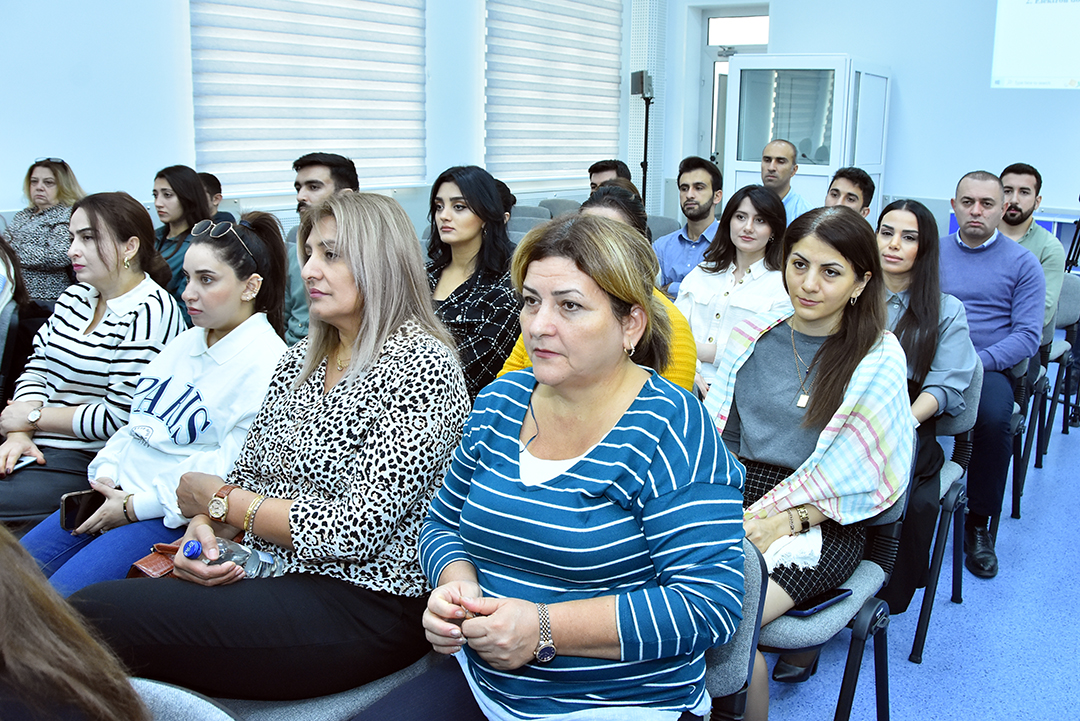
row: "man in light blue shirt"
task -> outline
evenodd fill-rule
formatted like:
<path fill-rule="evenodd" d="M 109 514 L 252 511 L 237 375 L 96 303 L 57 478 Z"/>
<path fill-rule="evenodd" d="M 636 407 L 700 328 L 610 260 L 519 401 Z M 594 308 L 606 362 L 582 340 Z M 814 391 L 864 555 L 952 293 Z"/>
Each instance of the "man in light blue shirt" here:
<path fill-rule="evenodd" d="M 682 160 L 679 166 L 677 180 L 680 193 L 680 205 L 687 222 L 684 227 L 658 239 L 652 244 L 660 265 L 659 287 L 671 300 L 677 296 L 682 279 L 701 262 L 705 251 L 715 235 L 718 226 L 713 208 L 722 201 L 722 176 L 720 170 L 711 161 L 695 156 L 691 156 Z"/>
<path fill-rule="evenodd" d="M 777 193 L 784 205 L 789 226 L 799 216 L 813 208 L 810 204 L 791 188 L 791 179 L 797 171 L 796 155 L 797 151 L 795 145 L 788 140 L 776 139 L 767 144 L 763 151 L 761 165 L 762 184 Z"/>

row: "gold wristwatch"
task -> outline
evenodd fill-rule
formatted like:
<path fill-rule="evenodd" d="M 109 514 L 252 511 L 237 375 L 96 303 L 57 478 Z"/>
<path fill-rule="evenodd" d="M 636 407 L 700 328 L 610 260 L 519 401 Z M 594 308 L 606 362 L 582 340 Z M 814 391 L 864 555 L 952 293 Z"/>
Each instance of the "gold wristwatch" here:
<path fill-rule="evenodd" d="M 226 519 L 229 510 L 228 495 L 233 490 L 239 488 L 239 485 L 227 484 L 221 487 L 208 502 L 208 515 L 212 520 L 225 523 Z"/>

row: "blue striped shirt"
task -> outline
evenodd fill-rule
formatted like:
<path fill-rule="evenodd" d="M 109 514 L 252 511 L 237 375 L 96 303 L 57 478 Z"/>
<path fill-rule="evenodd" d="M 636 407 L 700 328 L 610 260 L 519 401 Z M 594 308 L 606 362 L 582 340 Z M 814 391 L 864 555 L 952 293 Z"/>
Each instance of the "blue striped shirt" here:
<path fill-rule="evenodd" d="M 466 646 L 472 678 L 488 697 L 519 719 L 561 714 L 597 707 L 642 706 L 667 710 L 693 709 L 705 698 L 703 652 L 730 639 L 741 617 L 743 588 L 742 466 L 725 447 L 699 401 L 654 373 L 622 418 L 599 443 L 565 473 L 548 482 L 526 487 L 519 479 L 519 433 L 536 380 L 530 368 L 503 376 L 481 393 L 420 536 L 421 565 L 434 586 L 447 564 L 460 559 L 473 563 L 484 595 L 550 603 L 615 595 L 622 660 L 615 661 L 559 655 L 549 664 L 530 663 L 512 672 L 495 671 Z"/>

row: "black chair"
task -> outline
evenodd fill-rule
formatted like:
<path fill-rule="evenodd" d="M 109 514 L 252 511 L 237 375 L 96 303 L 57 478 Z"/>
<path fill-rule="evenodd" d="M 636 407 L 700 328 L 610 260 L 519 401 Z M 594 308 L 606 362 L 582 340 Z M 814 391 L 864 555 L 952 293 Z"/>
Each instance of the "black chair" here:
<path fill-rule="evenodd" d="M 1041 468 L 1042 455 L 1048 451 L 1050 435 L 1049 431 L 1053 426 L 1058 404 L 1063 402 L 1062 419 L 1062 434 L 1069 434 L 1069 419 L 1072 408 L 1071 397 L 1075 389 L 1071 387 L 1071 376 L 1069 370 L 1080 324 L 1080 277 L 1067 273 L 1064 278 L 1055 319 L 1056 328 L 1065 330 L 1065 340 L 1053 339 L 1048 355 L 1048 362 L 1058 363 L 1058 370 L 1046 420 L 1043 426 L 1045 433 L 1040 439 L 1036 452 L 1035 467 Z"/>
<path fill-rule="evenodd" d="M 0 349 L 2 349 L 2 356 L 0 356 L 0 408 L 3 408 L 8 397 L 7 388 L 12 371 L 16 352 L 15 350 L 19 324 L 19 314 L 17 305 L 13 300 L 8 302 L 0 312 Z"/>
<path fill-rule="evenodd" d="M 966 486 L 961 481 L 970 463 L 972 451 L 972 430 L 976 421 L 983 377 L 982 362 L 977 361 L 972 380 L 963 395 L 966 409 L 954 417 L 943 415 L 937 420 L 938 435 L 955 437 L 951 459 L 946 461 L 940 472 L 941 509 L 931 559 L 928 582 L 923 596 L 918 623 L 909 660 L 920 664 L 947 544 L 950 518 L 953 526 L 953 556 L 952 560 L 953 580 L 952 603 L 962 603 L 963 556 L 963 529 L 966 504 Z"/>
<path fill-rule="evenodd" d="M 887 603 L 874 596 L 887 583 L 895 563 L 900 541 L 902 523 L 908 496 L 906 489 L 896 503 L 877 516 L 864 522 L 868 528 L 864 557 L 855 571 L 840 587 L 851 589 L 852 595 L 809 617 L 781 616 L 762 628 L 758 648 L 763 651 L 778 653 L 798 653 L 819 649 L 843 629 L 850 626 L 852 630 L 846 665 L 834 717 L 835 721 L 845 721 L 850 718 L 854 696 L 867 640 L 873 638 L 874 646 L 877 719 L 887 721 L 890 714 L 887 638 L 889 611 Z"/>

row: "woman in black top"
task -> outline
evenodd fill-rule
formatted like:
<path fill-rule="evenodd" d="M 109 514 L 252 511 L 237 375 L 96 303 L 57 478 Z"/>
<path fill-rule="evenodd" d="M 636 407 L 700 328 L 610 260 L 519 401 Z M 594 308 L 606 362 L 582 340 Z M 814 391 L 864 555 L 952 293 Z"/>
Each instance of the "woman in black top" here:
<path fill-rule="evenodd" d="M 429 215 L 431 226 L 427 271 L 437 314 L 456 339 L 470 399 L 474 400 L 484 386 L 494 380 L 511 350 L 518 335 L 520 305 L 509 282 L 509 263 L 513 250 L 507 233 L 505 212 L 494 178 L 483 169 L 475 166 L 451 167 L 438 177 L 432 187 Z"/>

